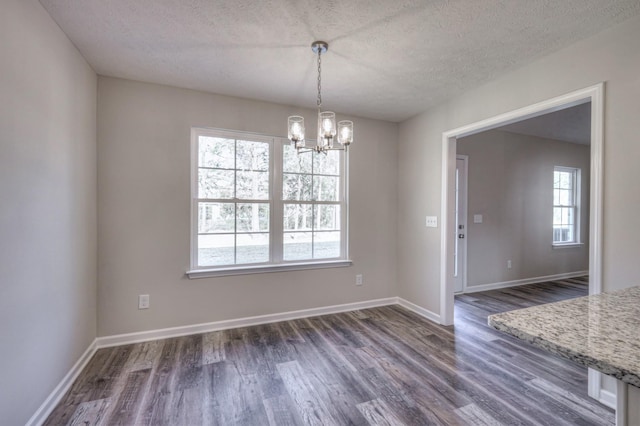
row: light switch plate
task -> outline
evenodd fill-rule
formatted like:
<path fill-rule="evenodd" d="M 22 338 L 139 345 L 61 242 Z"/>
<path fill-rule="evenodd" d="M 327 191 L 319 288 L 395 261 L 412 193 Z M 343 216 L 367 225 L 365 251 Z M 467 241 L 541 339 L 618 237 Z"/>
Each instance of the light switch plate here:
<path fill-rule="evenodd" d="M 147 294 L 142 294 L 144 295 L 139 295 L 138 304 L 138 309 L 149 309 L 150 303 L 150 296 Z"/>
<path fill-rule="evenodd" d="M 483 223 L 483 215 L 481 214 L 474 214 L 473 219 L 474 217 L 474 223 Z"/>
<path fill-rule="evenodd" d="M 437 228 L 438 224 L 438 221 L 437 216 L 426 216 L 426 227 L 430 227 Z"/>

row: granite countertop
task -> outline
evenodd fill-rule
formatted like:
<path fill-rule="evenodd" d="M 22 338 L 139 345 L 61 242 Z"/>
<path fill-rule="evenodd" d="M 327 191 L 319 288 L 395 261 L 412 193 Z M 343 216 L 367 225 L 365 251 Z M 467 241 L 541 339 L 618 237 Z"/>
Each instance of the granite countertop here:
<path fill-rule="evenodd" d="M 489 325 L 498 330 L 528 342 L 547 351 L 612 376 L 626 383 L 640 387 L 640 287 L 633 287 L 619 291 L 578 298 L 492 315 L 488 319 Z"/>

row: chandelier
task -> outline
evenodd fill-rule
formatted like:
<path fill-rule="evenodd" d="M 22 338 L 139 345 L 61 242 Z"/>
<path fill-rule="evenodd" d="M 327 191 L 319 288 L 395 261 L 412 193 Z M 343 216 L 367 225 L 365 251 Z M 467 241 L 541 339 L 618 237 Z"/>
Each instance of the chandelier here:
<path fill-rule="evenodd" d="M 330 150 L 347 150 L 347 148 L 353 141 L 353 122 L 346 120 L 336 123 L 335 113 L 330 111 L 322 111 L 321 78 L 321 55 L 327 52 L 328 48 L 328 43 L 321 41 L 314 41 L 311 46 L 312 50 L 317 56 L 317 69 L 318 73 L 317 84 L 317 106 L 318 112 L 317 135 L 317 141 L 315 146 L 306 146 L 305 141 L 305 131 L 304 118 L 301 116 L 292 116 L 288 117 L 288 137 L 292 144 L 296 149 L 298 153 L 314 151 L 318 153 L 326 153 Z M 339 146 L 333 143 L 336 138 Z"/>

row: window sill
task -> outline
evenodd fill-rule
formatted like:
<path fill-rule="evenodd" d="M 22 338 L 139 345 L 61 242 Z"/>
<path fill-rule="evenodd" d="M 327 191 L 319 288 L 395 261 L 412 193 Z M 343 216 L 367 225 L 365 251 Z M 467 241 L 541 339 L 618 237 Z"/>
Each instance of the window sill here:
<path fill-rule="evenodd" d="M 555 249 L 574 248 L 578 248 L 584 246 L 584 243 L 561 243 L 557 244 L 552 244 L 552 248 Z"/>
<path fill-rule="evenodd" d="M 217 277 L 240 275 L 255 274 L 276 272 L 302 270 L 306 270 L 332 268 L 346 267 L 351 266 L 353 262 L 350 260 L 336 260 L 332 261 L 295 263 L 288 264 L 264 265 L 241 267 L 233 267 L 210 269 L 196 269 L 186 271 L 188 278 L 193 279 Z"/>

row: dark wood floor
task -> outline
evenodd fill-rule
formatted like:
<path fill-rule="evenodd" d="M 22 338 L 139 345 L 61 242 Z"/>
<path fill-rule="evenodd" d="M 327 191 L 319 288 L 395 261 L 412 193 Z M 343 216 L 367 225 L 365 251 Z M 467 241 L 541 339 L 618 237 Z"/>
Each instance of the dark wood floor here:
<path fill-rule="evenodd" d="M 587 282 L 581 278 L 457 296 L 455 327 L 438 326 L 399 306 L 385 307 L 104 349 L 100 349 L 45 424 L 110 425 L 158 424 L 175 425 L 422 425 L 614 425 L 614 412 L 588 398 L 586 369 L 554 357 L 491 329 L 485 323 L 488 314 L 587 294 Z"/>

